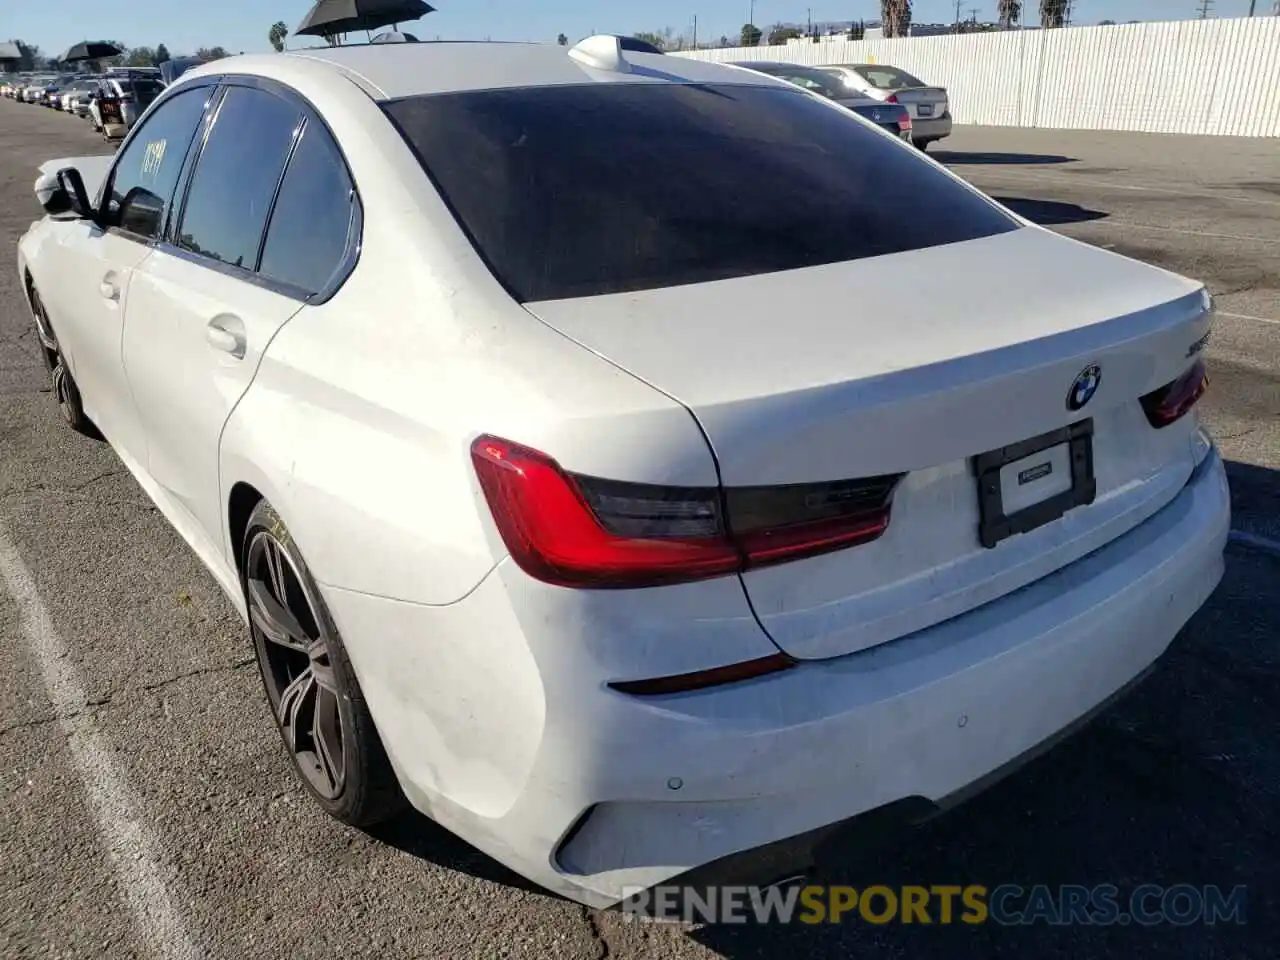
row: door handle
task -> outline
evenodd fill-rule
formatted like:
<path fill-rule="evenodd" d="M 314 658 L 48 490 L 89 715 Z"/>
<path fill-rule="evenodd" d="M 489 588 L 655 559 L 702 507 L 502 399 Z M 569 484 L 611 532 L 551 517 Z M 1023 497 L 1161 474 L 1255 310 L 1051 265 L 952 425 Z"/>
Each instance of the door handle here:
<path fill-rule="evenodd" d="M 114 302 L 118 302 L 120 298 L 120 290 L 114 274 L 108 274 L 101 282 L 99 288 L 100 295 L 106 300 Z"/>
<path fill-rule="evenodd" d="M 242 322 L 235 318 L 219 318 L 209 322 L 206 328 L 206 341 L 213 348 L 239 359 L 244 359 L 247 344 Z"/>

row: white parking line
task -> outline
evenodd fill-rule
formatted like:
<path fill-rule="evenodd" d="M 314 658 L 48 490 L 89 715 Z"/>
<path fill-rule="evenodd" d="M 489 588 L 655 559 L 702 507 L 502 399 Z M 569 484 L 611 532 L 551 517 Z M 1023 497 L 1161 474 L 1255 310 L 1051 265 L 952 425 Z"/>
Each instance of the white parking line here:
<path fill-rule="evenodd" d="M 1229 234 L 1149 224 L 1112 217 L 1105 220 L 1085 221 L 1093 225 L 1103 227 L 1107 226 L 1128 227 L 1137 229 L 1194 236 L 1212 239 L 1259 243 L 1270 245 L 1280 244 L 1280 239 L 1265 236 Z"/>
<path fill-rule="evenodd" d="M 1272 325 L 1280 326 L 1280 319 L 1268 318 L 1250 315 L 1245 315 L 1217 310 L 1215 312 L 1216 316 L 1220 316 Z"/>
<path fill-rule="evenodd" d="M 1016 180 L 1053 181 L 1071 183 L 1097 184 L 1110 189 L 1164 194 L 1176 196 L 1246 203 L 1253 205 L 1280 206 L 1280 200 L 1265 198 L 1201 191 L 1190 191 L 1174 187 L 1157 187 L 1148 185 L 1126 184 L 1111 180 L 1080 175 L 1068 175 L 984 167 L 983 172 L 985 176 L 998 177 L 1002 176 Z M 955 166 L 969 166 L 962 163 Z"/>
<path fill-rule="evenodd" d="M 64 733 L 92 815 L 122 893 L 149 954 L 158 958 L 195 958 L 201 955 L 170 895 L 164 878 L 166 871 L 160 849 L 138 817 L 135 797 L 124 775 L 115 762 L 112 749 L 90 715 L 84 713 L 88 698 L 65 646 L 54 629 L 32 577 L 4 529 L 0 525 L 0 578 L 18 606 L 21 634 L 42 673 L 44 685 Z"/>

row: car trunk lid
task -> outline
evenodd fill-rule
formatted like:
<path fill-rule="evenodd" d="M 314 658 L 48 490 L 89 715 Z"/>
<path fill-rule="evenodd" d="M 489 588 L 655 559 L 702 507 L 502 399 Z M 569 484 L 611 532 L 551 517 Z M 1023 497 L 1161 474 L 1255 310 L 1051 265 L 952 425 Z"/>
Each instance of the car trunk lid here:
<path fill-rule="evenodd" d="M 988 238 L 857 261 L 674 288 L 529 304 L 528 309 L 556 329 L 687 405 L 712 444 L 725 487 L 816 483 L 903 473 L 887 532 L 870 544 L 744 573 L 743 582 L 761 623 L 782 649 L 799 658 L 829 658 L 881 643 L 952 617 L 1046 575 L 1125 532 L 1173 499 L 1192 471 L 1194 417 L 1163 431 L 1150 428 L 1137 398 L 1181 376 L 1210 324 L 1198 284 L 1032 226 Z M 1073 426 L 1091 437 L 1093 501 L 1027 532 L 984 547 L 975 457 Z M 992 475 L 1014 508 L 1030 483 L 1051 494 L 1072 469 L 1070 437 L 1058 445 Z M 1096 394 L 1074 412 L 1066 400 L 1083 372 L 1098 368 Z"/>
<path fill-rule="evenodd" d="M 931 119 L 942 116 L 948 109 L 948 99 L 946 89 L 925 86 L 921 87 L 902 88 L 888 92 L 888 97 L 892 97 L 907 108 L 913 119 Z"/>

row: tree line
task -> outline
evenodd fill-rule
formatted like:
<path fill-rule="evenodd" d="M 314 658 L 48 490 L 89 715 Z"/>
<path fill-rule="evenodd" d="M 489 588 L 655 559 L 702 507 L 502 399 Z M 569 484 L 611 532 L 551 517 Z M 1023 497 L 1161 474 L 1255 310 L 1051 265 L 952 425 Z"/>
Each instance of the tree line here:
<path fill-rule="evenodd" d="M 133 47 L 117 41 L 111 42 L 124 52 L 120 55 L 104 59 L 99 62 L 108 67 L 154 67 L 174 59 L 165 43 L 159 43 L 156 47 L 144 46 Z M 55 72 L 66 67 L 59 59 L 44 52 L 38 45 L 16 40 L 15 44 L 21 56 L 16 66 L 17 71 L 28 72 L 45 70 Z M 200 47 L 192 56 L 203 61 L 220 59 L 232 55 L 222 46 Z"/>
<path fill-rule="evenodd" d="M 746 23 L 733 40 L 726 36 L 720 37 L 718 42 L 698 42 L 698 46 L 728 47 L 736 44 L 745 47 L 754 47 L 766 42 L 770 45 L 782 45 L 791 40 L 805 38 L 806 32 L 792 25 L 777 23 L 767 32 L 756 24 Z M 912 0 L 880 0 L 880 27 L 885 38 L 909 36 L 912 21 Z M 694 39 L 669 27 L 659 31 L 647 31 L 634 34 L 639 38 L 665 51 L 678 51 L 693 48 Z M 1038 0 L 1039 25 L 1046 29 L 1066 27 L 1070 0 Z M 1001 28 L 1013 29 L 1023 25 L 1024 7 L 1029 5 L 1020 0 L 997 0 L 998 23 Z M 866 27 L 865 22 L 854 22 L 848 27 L 847 35 L 850 40 L 863 39 Z M 967 32 L 973 28 L 973 24 L 961 23 L 956 26 L 957 32 Z"/>

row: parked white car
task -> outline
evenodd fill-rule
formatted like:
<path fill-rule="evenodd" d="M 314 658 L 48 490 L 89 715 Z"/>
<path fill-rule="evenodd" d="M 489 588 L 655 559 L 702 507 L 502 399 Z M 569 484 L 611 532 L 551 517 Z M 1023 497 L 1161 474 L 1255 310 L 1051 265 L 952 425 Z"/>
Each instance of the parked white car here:
<path fill-rule="evenodd" d="M 53 82 L 56 78 L 52 76 L 30 78 L 28 84 L 21 90 L 21 100 L 26 103 L 32 104 L 40 102 L 49 83 Z"/>
<path fill-rule="evenodd" d="M 94 129 L 103 133 L 104 138 L 109 140 L 123 138 L 150 104 L 158 97 L 164 86 L 160 80 L 148 77 L 134 77 L 119 75 L 104 78 L 98 81 L 94 91 L 96 95 L 89 102 L 88 111 Z M 104 101 L 112 106 L 106 108 L 110 114 L 104 117 Z"/>
<path fill-rule="evenodd" d="M 909 146 L 782 80 L 722 65 L 623 51 L 614 37 L 575 46 L 451 43 L 352 46 L 229 59 L 196 68 L 167 90 L 114 156 L 50 160 L 36 188 L 49 214 L 20 240 L 18 267 L 64 418 L 80 432 L 101 433 L 246 618 L 273 716 L 304 785 L 323 809 L 349 824 L 375 823 L 407 801 L 519 873 L 585 904 L 614 904 L 628 891 L 779 841 L 858 817 L 931 810 L 1040 748 L 1139 678 L 1219 583 L 1230 517 L 1223 463 L 1196 420 L 1213 305 L 1201 284 L 1053 233 L 1017 217 Z"/>
<path fill-rule="evenodd" d="M 91 81 L 86 83 L 84 87 L 70 94 L 68 108 L 70 112 L 81 118 L 89 118 L 91 104 L 97 89 L 97 84 Z"/>
<path fill-rule="evenodd" d="M 952 119 L 949 108 L 949 96 L 945 88 L 928 85 L 914 76 L 896 67 L 880 64 L 823 65 L 822 69 L 840 78 L 849 89 L 883 102 L 902 104 L 911 113 L 914 145 L 925 151 L 930 144 L 948 137 L 952 131 Z"/>

